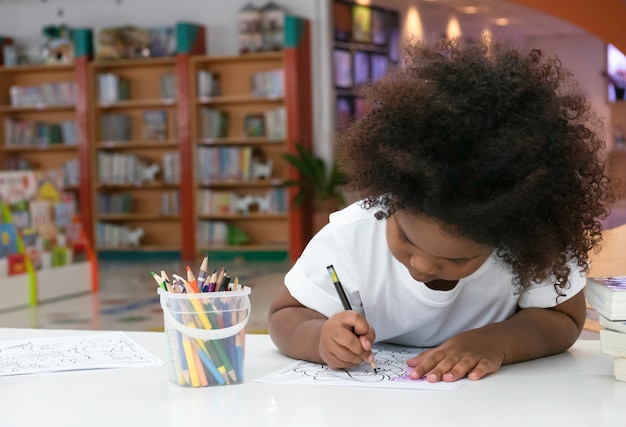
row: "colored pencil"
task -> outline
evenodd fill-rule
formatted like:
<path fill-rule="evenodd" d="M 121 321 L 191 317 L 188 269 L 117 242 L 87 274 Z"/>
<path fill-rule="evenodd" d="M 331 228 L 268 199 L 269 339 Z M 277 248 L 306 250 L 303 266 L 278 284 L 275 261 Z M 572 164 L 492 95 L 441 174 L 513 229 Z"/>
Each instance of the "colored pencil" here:
<path fill-rule="evenodd" d="M 327 270 L 332 280 L 335 287 L 337 293 L 340 299 L 345 310 L 352 310 L 351 305 L 348 300 L 342 285 L 334 268 L 332 265 L 327 266 Z M 377 373 L 377 369 L 374 361 L 370 361 L 370 365 L 376 374 Z"/>
<path fill-rule="evenodd" d="M 209 280 L 209 285 L 208 292 L 214 292 L 215 290 L 217 279 L 217 270 L 214 270 Z"/>
<path fill-rule="evenodd" d="M 165 290 L 167 290 L 167 287 L 165 283 L 159 275 L 158 275 L 153 271 L 151 271 L 151 274 L 159 286 Z"/>
<path fill-rule="evenodd" d="M 229 276 L 225 274 L 223 277 L 223 278 L 219 287 L 219 291 L 226 291 L 230 282 L 230 278 Z"/>
<path fill-rule="evenodd" d="M 197 282 L 195 277 L 189 265 L 186 267 L 187 277 L 187 281 L 189 285 L 192 289 L 194 293 L 200 292 L 199 291 L 199 290 Z"/>
<path fill-rule="evenodd" d="M 203 260 L 198 274 L 197 281 L 199 291 L 203 292 L 207 292 L 208 290 L 208 286 L 206 283 L 207 276 L 208 272 L 208 253 L 204 258 Z"/>

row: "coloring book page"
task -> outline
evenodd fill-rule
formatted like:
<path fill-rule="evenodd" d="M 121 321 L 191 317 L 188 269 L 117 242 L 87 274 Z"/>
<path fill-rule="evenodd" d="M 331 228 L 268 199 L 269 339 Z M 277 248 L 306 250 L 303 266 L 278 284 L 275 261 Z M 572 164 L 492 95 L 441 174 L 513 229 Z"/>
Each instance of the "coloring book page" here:
<path fill-rule="evenodd" d="M 40 338 L 0 341 L 0 376 L 4 376 L 75 370 L 150 366 L 163 365 L 162 361 L 148 352 L 121 332 L 60 337 Z"/>
<path fill-rule="evenodd" d="M 332 369 L 325 365 L 302 361 L 297 362 L 279 371 L 265 377 L 259 378 L 256 382 L 280 384 L 325 385 L 368 388 L 396 388 L 430 390 L 456 390 L 469 380 L 465 378 L 454 382 L 447 382 L 429 383 L 423 378 L 415 380 L 409 377 L 409 372 L 413 369 L 407 366 L 406 361 L 421 352 L 424 348 L 407 347 L 378 343 L 373 346 L 372 350 L 375 355 L 375 361 L 377 372 L 367 363 L 346 369 Z"/>

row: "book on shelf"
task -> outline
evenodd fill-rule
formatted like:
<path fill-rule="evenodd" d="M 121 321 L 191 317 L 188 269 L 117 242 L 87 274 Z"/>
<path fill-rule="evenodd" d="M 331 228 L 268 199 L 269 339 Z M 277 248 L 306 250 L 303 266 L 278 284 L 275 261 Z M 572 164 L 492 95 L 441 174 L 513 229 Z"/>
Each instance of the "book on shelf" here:
<path fill-rule="evenodd" d="M 261 71 L 252 73 L 250 77 L 250 88 L 252 96 L 275 98 L 282 97 L 284 93 L 284 70 L 280 69 L 274 69 L 276 70 Z"/>
<path fill-rule="evenodd" d="M 198 97 L 206 97 L 219 96 L 221 92 L 220 82 L 220 78 L 219 74 L 213 72 L 208 70 L 199 70 L 197 74 L 197 83 Z"/>
<path fill-rule="evenodd" d="M 60 122 L 62 138 L 63 143 L 67 145 L 77 145 L 78 137 L 78 124 L 76 120 L 65 120 Z"/>
<path fill-rule="evenodd" d="M 244 116 L 244 132 L 245 136 L 250 137 L 261 137 L 265 136 L 265 115 L 261 113 L 249 113 Z"/>
<path fill-rule="evenodd" d="M 48 226 L 50 224 L 54 224 L 53 211 L 53 207 L 51 202 L 47 200 L 32 200 L 29 204 L 31 223 L 31 227 L 37 230 L 44 227 Z"/>
<path fill-rule="evenodd" d="M 286 138 L 286 111 L 285 107 L 279 107 L 272 110 L 268 110 L 264 112 L 265 119 L 264 121 L 265 131 L 265 135 L 268 139 L 273 140 L 282 140 Z"/>
<path fill-rule="evenodd" d="M 180 196 L 178 190 L 170 190 L 168 191 L 163 191 L 161 195 L 161 214 L 164 216 L 180 216 Z"/>
<path fill-rule="evenodd" d="M 68 251 L 67 247 L 63 246 L 54 246 L 51 251 L 51 267 L 60 267 L 68 264 Z"/>
<path fill-rule="evenodd" d="M 33 269 L 38 270 L 42 269 L 43 265 L 42 256 L 41 252 L 38 247 L 34 246 L 26 246 L 25 251 L 26 255 L 30 261 Z"/>
<path fill-rule="evenodd" d="M 176 152 L 171 152 L 163 154 L 163 181 L 168 184 L 180 184 L 180 154 L 177 150 Z"/>
<path fill-rule="evenodd" d="M 201 220 L 198 224 L 198 228 L 196 236 L 198 246 L 233 245 L 241 245 L 248 242 L 249 238 L 245 231 L 239 227 L 222 221 L 209 221 Z"/>
<path fill-rule="evenodd" d="M 25 120 L 13 117 L 7 117 L 4 121 L 4 129 L 5 145 L 13 147 L 40 147 L 44 148 L 50 145 L 64 144 L 67 145 L 76 145 L 77 139 L 76 122 L 70 120 L 53 123 L 38 121 Z"/>
<path fill-rule="evenodd" d="M 18 275 L 26 273 L 26 259 L 24 253 L 15 253 L 7 256 L 8 275 Z"/>
<path fill-rule="evenodd" d="M 220 110 L 206 107 L 202 107 L 200 110 L 200 131 L 202 138 L 223 138 L 228 136 L 228 131 L 230 119 L 229 111 Z"/>
<path fill-rule="evenodd" d="M 63 178 L 63 186 L 79 186 L 80 181 L 79 159 L 72 159 L 64 162 L 60 170 L 61 174 Z"/>
<path fill-rule="evenodd" d="M 144 110 L 142 113 L 142 139 L 149 141 L 165 141 L 167 138 L 167 111 L 163 110 Z"/>
<path fill-rule="evenodd" d="M 77 97 L 77 86 L 76 82 L 57 82 L 55 83 L 44 83 L 39 85 L 27 86 L 11 86 L 9 90 L 10 100 L 11 107 L 34 107 L 69 106 L 75 104 Z"/>
<path fill-rule="evenodd" d="M 253 149 L 250 147 L 213 147 L 199 146 L 197 150 L 197 165 L 196 170 L 198 181 L 205 184 L 213 182 L 228 181 L 233 181 L 238 182 L 250 180 L 250 166 L 252 162 Z"/>
<path fill-rule="evenodd" d="M 103 114 L 101 117 L 101 141 L 123 141 L 127 142 L 132 140 L 132 116 L 128 114 L 122 114 L 113 113 L 109 114 Z"/>
<path fill-rule="evenodd" d="M 128 100 L 130 96 L 130 84 L 128 79 L 114 73 L 106 72 L 98 75 L 98 88 L 99 102 L 103 104 L 113 103 L 119 101 Z"/>
<path fill-rule="evenodd" d="M 587 277 L 586 294 L 588 303 L 602 316 L 612 321 L 622 320 L 626 321 L 626 276 L 613 276 L 609 277 Z"/>
<path fill-rule="evenodd" d="M 134 154 L 112 153 L 102 151 L 97 152 L 97 176 L 99 184 L 104 185 L 135 184 L 155 181 L 155 175 L 160 171 L 161 167 L 147 158 L 143 158 Z"/>
<path fill-rule="evenodd" d="M 79 241 L 71 243 L 71 256 L 73 262 L 83 262 L 87 260 L 87 246 L 85 242 L 80 242 Z"/>
<path fill-rule="evenodd" d="M 75 213 L 75 206 L 73 201 L 59 201 L 54 204 L 54 214 L 55 226 L 60 229 L 66 228 L 67 224 L 71 223 L 74 217 Z"/>
<path fill-rule="evenodd" d="M 122 192 L 124 193 L 108 194 L 98 193 L 97 198 L 97 212 L 100 214 L 126 214 L 132 212 L 133 203 L 131 194 L 128 192 Z"/>
<path fill-rule="evenodd" d="M 172 99 L 172 100 L 177 98 L 177 79 L 176 74 L 172 73 L 161 74 L 159 82 L 160 82 L 160 97 L 163 99 Z"/>
<path fill-rule="evenodd" d="M 28 227 L 29 228 L 24 228 L 20 230 L 20 234 L 23 243 L 25 247 L 33 247 L 37 246 L 39 235 L 38 231 L 36 229 Z"/>
<path fill-rule="evenodd" d="M 9 222 L 0 223 L 0 258 L 6 258 L 13 254 L 19 253 L 18 252 L 17 232 L 13 223 Z"/>
<path fill-rule="evenodd" d="M 65 235 L 68 242 L 75 242 L 83 240 L 83 229 L 82 224 L 76 217 L 74 221 L 66 225 L 65 230 Z"/>
<path fill-rule="evenodd" d="M 12 221 L 14 225 L 19 232 L 28 227 L 30 223 L 30 216 L 28 202 L 25 200 L 21 200 L 9 205 L 9 210 L 11 214 Z"/>

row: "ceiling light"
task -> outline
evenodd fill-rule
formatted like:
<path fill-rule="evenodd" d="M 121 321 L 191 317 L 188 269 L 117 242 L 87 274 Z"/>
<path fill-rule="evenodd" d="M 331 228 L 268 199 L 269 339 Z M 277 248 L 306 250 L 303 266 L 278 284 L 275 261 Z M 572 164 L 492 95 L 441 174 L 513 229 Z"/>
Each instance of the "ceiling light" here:
<path fill-rule="evenodd" d="M 507 18 L 498 18 L 493 22 L 498 26 L 504 26 L 509 25 L 509 19 Z"/>

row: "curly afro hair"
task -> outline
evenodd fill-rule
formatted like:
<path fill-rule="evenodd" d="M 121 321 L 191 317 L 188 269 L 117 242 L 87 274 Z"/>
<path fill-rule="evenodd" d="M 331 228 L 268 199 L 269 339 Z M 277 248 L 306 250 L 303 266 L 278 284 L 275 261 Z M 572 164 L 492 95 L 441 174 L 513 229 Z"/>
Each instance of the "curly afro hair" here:
<path fill-rule="evenodd" d="M 604 142 L 600 136 L 601 125 L 571 76 L 556 57 L 537 49 L 522 49 L 510 41 L 492 42 L 486 39 L 470 41 L 440 39 L 430 42 L 411 40 L 404 43 L 405 63 L 362 91 L 372 108 L 365 117 L 352 123 L 337 135 L 336 150 L 338 161 L 349 182 L 349 187 L 363 195 L 363 206 L 379 208 L 377 218 L 387 218 L 399 209 L 434 218 L 455 233 L 495 248 L 497 256 L 511 267 L 518 285 L 526 287 L 552 276 L 557 290 L 567 285 L 572 260 L 586 272 L 589 252 L 601 242 L 602 226 L 600 220 L 606 218 L 609 204 L 614 201 L 614 188 L 605 171 Z"/>

